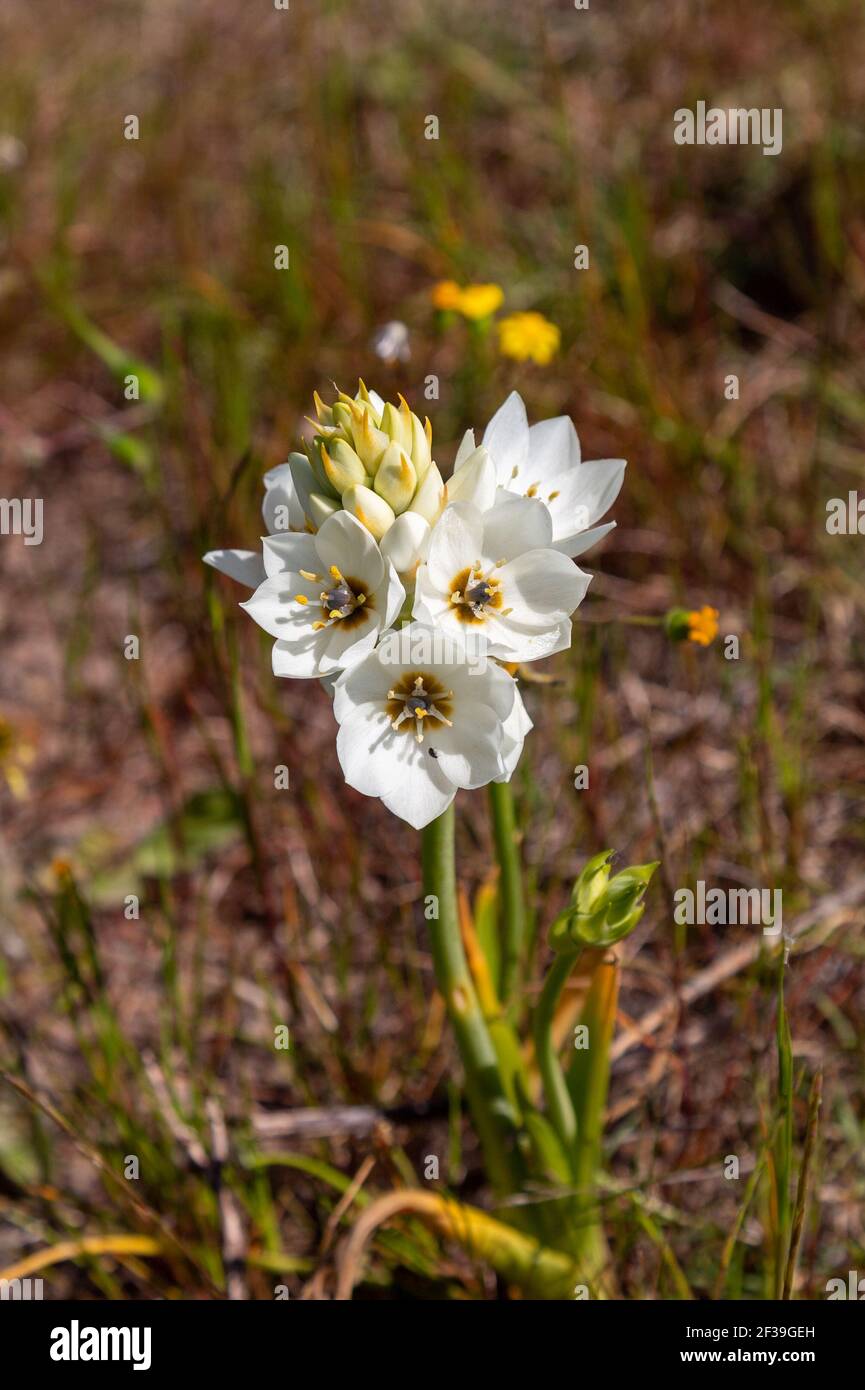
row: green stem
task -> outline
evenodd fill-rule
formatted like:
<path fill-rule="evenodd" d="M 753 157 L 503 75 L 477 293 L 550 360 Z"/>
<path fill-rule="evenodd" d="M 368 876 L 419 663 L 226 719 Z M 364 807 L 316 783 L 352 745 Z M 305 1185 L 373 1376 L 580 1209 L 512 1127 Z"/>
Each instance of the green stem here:
<path fill-rule="evenodd" d="M 437 981 L 444 998 L 455 1034 L 466 1075 L 466 1088 L 472 1115 L 479 1135 L 490 1180 L 499 1196 L 512 1193 L 520 1187 L 522 1168 L 516 1148 L 516 1118 L 500 1076 L 497 1057 L 479 1002 L 464 950 L 459 923 L 454 850 L 454 810 L 453 806 L 422 830 L 424 892 L 437 898 L 437 915 L 429 920 L 431 945 Z"/>
<path fill-rule="evenodd" d="M 500 919 L 502 926 L 502 956 L 500 996 L 504 1004 L 508 1003 L 516 986 L 525 934 L 525 911 L 521 866 L 511 784 L 494 782 L 489 785 L 489 795 L 497 857 L 500 870 Z"/>
<path fill-rule="evenodd" d="M 577 1120 L 565 1077 L 558 1058 L 552 1034 L 552 1027 L 557 1004 L 566 983 L 581 952 L 581 947 L 557 955 L 546 977 L 533 1017 L 533 1028 L 536 1058 L 543 1084 L 550 1120 L 565 1147 L 570 1165 L 574 1165 L 577 1139 Z"/>

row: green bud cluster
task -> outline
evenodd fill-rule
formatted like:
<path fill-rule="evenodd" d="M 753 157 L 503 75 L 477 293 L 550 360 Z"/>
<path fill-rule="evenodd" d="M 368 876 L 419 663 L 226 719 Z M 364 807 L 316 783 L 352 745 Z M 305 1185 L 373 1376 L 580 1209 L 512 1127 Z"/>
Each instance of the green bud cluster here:
<path fill-rule="evenodd" d="M 589 860 L 575 882 L 569 906 L 555 919 L 550 932 L 550 943 L 555 950 L 569 950 L 576 946 L 607 947 L 621 940 L 634 930 L 644 911 L 643 897 L 659 861 L 630 867 L 611 877 L 611 862 L 614 852 L 608 849 Z"/>

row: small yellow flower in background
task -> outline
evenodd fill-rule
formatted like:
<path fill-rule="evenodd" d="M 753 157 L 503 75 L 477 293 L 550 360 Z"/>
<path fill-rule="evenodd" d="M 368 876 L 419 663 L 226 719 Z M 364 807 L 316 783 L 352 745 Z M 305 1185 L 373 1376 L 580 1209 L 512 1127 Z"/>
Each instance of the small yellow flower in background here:
<path fill-rule="evenodd" d="M 531 311 L 512 314 L 498 322 L 499 347 L 502 354 L 520 361 L 531 360 L 540 365 L 547 365 L 559 349 L 561 336 L 559 328 L 539 313 Z"/>
<path fill-rule="evenodd" d="M 446 280 L 439 282 L 432 287 L 431 294 L 432 305 L 438 310 L 445 311 L 458 309 L 462 291 L 459 285 L 454 281 Z"/>
<path fill-rule="evenodd" d="M 0 715 L 0 780 L 5 781 L 11 794 L 18 799 L 24 799 L 28 793 L 28 782 L 24 769 L 34 761 L 35 751 L 30 744 L 20 738 L 14 728 L 4 717 Z"/>
<path fill-rule="evenodd" d="M 465 287 L 460 296 L 457 308 L 466 318 L 475 321 L 491 317 L 501 306 L 504 301 L 504 293 L 500 286 L 493 283 L 487 284 L 473 284 Z"/>
<path fill-rule="evenodd" d="M 440 311 L 457 311 L 469 320 L 478 321 L 491 317 L 501 306 L 504 301 L 504 293 L 500 286 L 494 283 L 484 284 L 472 284 L 462 287 L 454 281 L 447 280 L 439 282 L 431 288 L 431 299 L 434 307 Z"/>
<path fill-rule="evenodd" d="M 691 611 L 687 613 L 688 629 L 688 640 L 707 647 L 718 634 L 718 610 L 709 606 L 705 606 L 698 610 Z"/>

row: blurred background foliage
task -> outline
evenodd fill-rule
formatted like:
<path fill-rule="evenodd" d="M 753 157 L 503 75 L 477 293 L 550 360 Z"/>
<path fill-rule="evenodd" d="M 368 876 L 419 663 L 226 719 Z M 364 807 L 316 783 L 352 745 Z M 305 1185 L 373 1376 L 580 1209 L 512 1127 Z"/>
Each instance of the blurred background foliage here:
<path fill-rule="evenodd" d="M 861 486 L 865 380 L 865 15 L 856 0 L 591 5 L 438 0 L 218 4 L 215 0 L 85 0 L 49 11 L 8 0 L 0 16 L 0 420 L 3 496 L 45 499 L 44 544 L 1 538 L 0 933 L 0 1267 L 43 1258 L 47 1297 L 114 1297 L 331 1296 L 338 1237 L 377 1192 L 430 1185 L 484 1205 L 486 1193 L 425 941 L 416 835 L 341 783 L 328 698 L 315 686 L 272 678 L 266 638 L 236 609 L 241 593 L 199 563 L 209 546 L 257 544 L 262 472 L 286 458 L 318 389 L 365 380 L 431 414 L 437 461 L 447 470 L 464 427 L 480 427 L 514 386 L 532 417 L 572 414 L 587 456 L 630 460 L 612 535 L 585 559 L 595 576 L 569 652 L 546 664 L 547 683 L 523 687 L 535 727 L 515 783 L 533 920 L 525 997 L 534 1002 L 547 932 L 585 858 L 614 843 L 627 863 L 662 860 L 646 913 L 624 956 L 604 1148 L 604 1221 L 621 1297 L 771 1296 L 776 1286 L 779 1174 L 793 1177 L 806 1128 L 810 1076 L 824 1071 L 823 1122 L 796 1292 L 813 1296 L 865 1259 L 863 1228 L 863 539 L 826 535 L 826 501 Z M 359 1295 L 420 1298 L 505 1296 L 504 1282 L 409 1215 L 376 1235 Z M 787 1036 L 774 971 L 756 954 L 756 928 L 676 926 L 671 894 L 698 879 L 725 886 L 783 887 L 785 926 L 799 933 L 786 977 Z M 436 318 L 429 291 L 441 279 L 500 284 L 507 311 L 538 310 L 561 329 L 560 352 L 547 367 L 502 359 L 493 333 Z M 673 112 L 696 103 L 783 108 L 783 152 L 673 144 Z M 461 873 L 479 925 L 495 906 L 491 836 L 483 799 L 460 798 Z M 670 642 L 657 622 L 671 606 L 718 608 L 721 637 L 706 649 Z M 387 366 L 370 344 L 391 319 L 406 323 L 411 360 Z M 742 944 L 755 953 L 725 976 L 722 961 Z M 290 768 L 290 792 L 274 789 L 276 765 Z M 440 1183 L 425 1182 L 427 1156 L 440 1158 Z M 724 660 L 725 635 L 739 636 L 739 660 Z M 574 790 L 575 765 L 589 766 L 590 787 Z M 127 635 L 139 636 L 140 660 L 124 659 Z M 729 1154 L 740 1157 L 740 1181 L 723 1176 Z M 575 246 L 589 247 L 589 269 L 574 269 Z M 716 965 L 715 987 L 686 995 Z M 318 1127 L 296 1110 L 328 1107 Z"/>

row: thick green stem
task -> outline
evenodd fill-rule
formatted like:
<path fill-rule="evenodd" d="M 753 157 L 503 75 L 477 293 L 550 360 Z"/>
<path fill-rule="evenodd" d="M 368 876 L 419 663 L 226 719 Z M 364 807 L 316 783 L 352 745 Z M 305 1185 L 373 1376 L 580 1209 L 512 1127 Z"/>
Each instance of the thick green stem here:
<path fill-rule="evenodd" d="M 508 1004 L 517 983 L 525 934 L 525 909 L 520 858 L 512 792 L 510 783 L 493 783 L 488 786 L 497 858 L 500 870 L 500 919 L 502 934 L 502 956 L 500 996 L 504 1004 Z"/>
<path fill-rule="evenodd" d="M 557 955 L 547 975 L 533 1016 L 533 1029 L 536 1058 L 543 1084 L 550 1120 L 564 1145 L 571 1167 L 575 1162 L 577 1135 L 577 1120 L 565 1077 L 557 1055 L 552 1033 L 552 1027 L 558 1000 L 581 952 L 579 948 Z"/>
<path fill-rule="evenodd" d="M 454 850 L 454 810 L 452 806 L 422 831 L 424 892 L 435 897 L 436 915 L 429 919 L 431 945 L 437 981 L 444 998 L 455 1034 L 466 1075 L 466 1088 L 473 1119 L 479 1135 L 490 1180 L 499 1196 L 518 1191 L 523 1170 L 516 1147 L 516 1117 L 500 1077 L 497 1057 L 467 963 L 459 922 Z"/>

